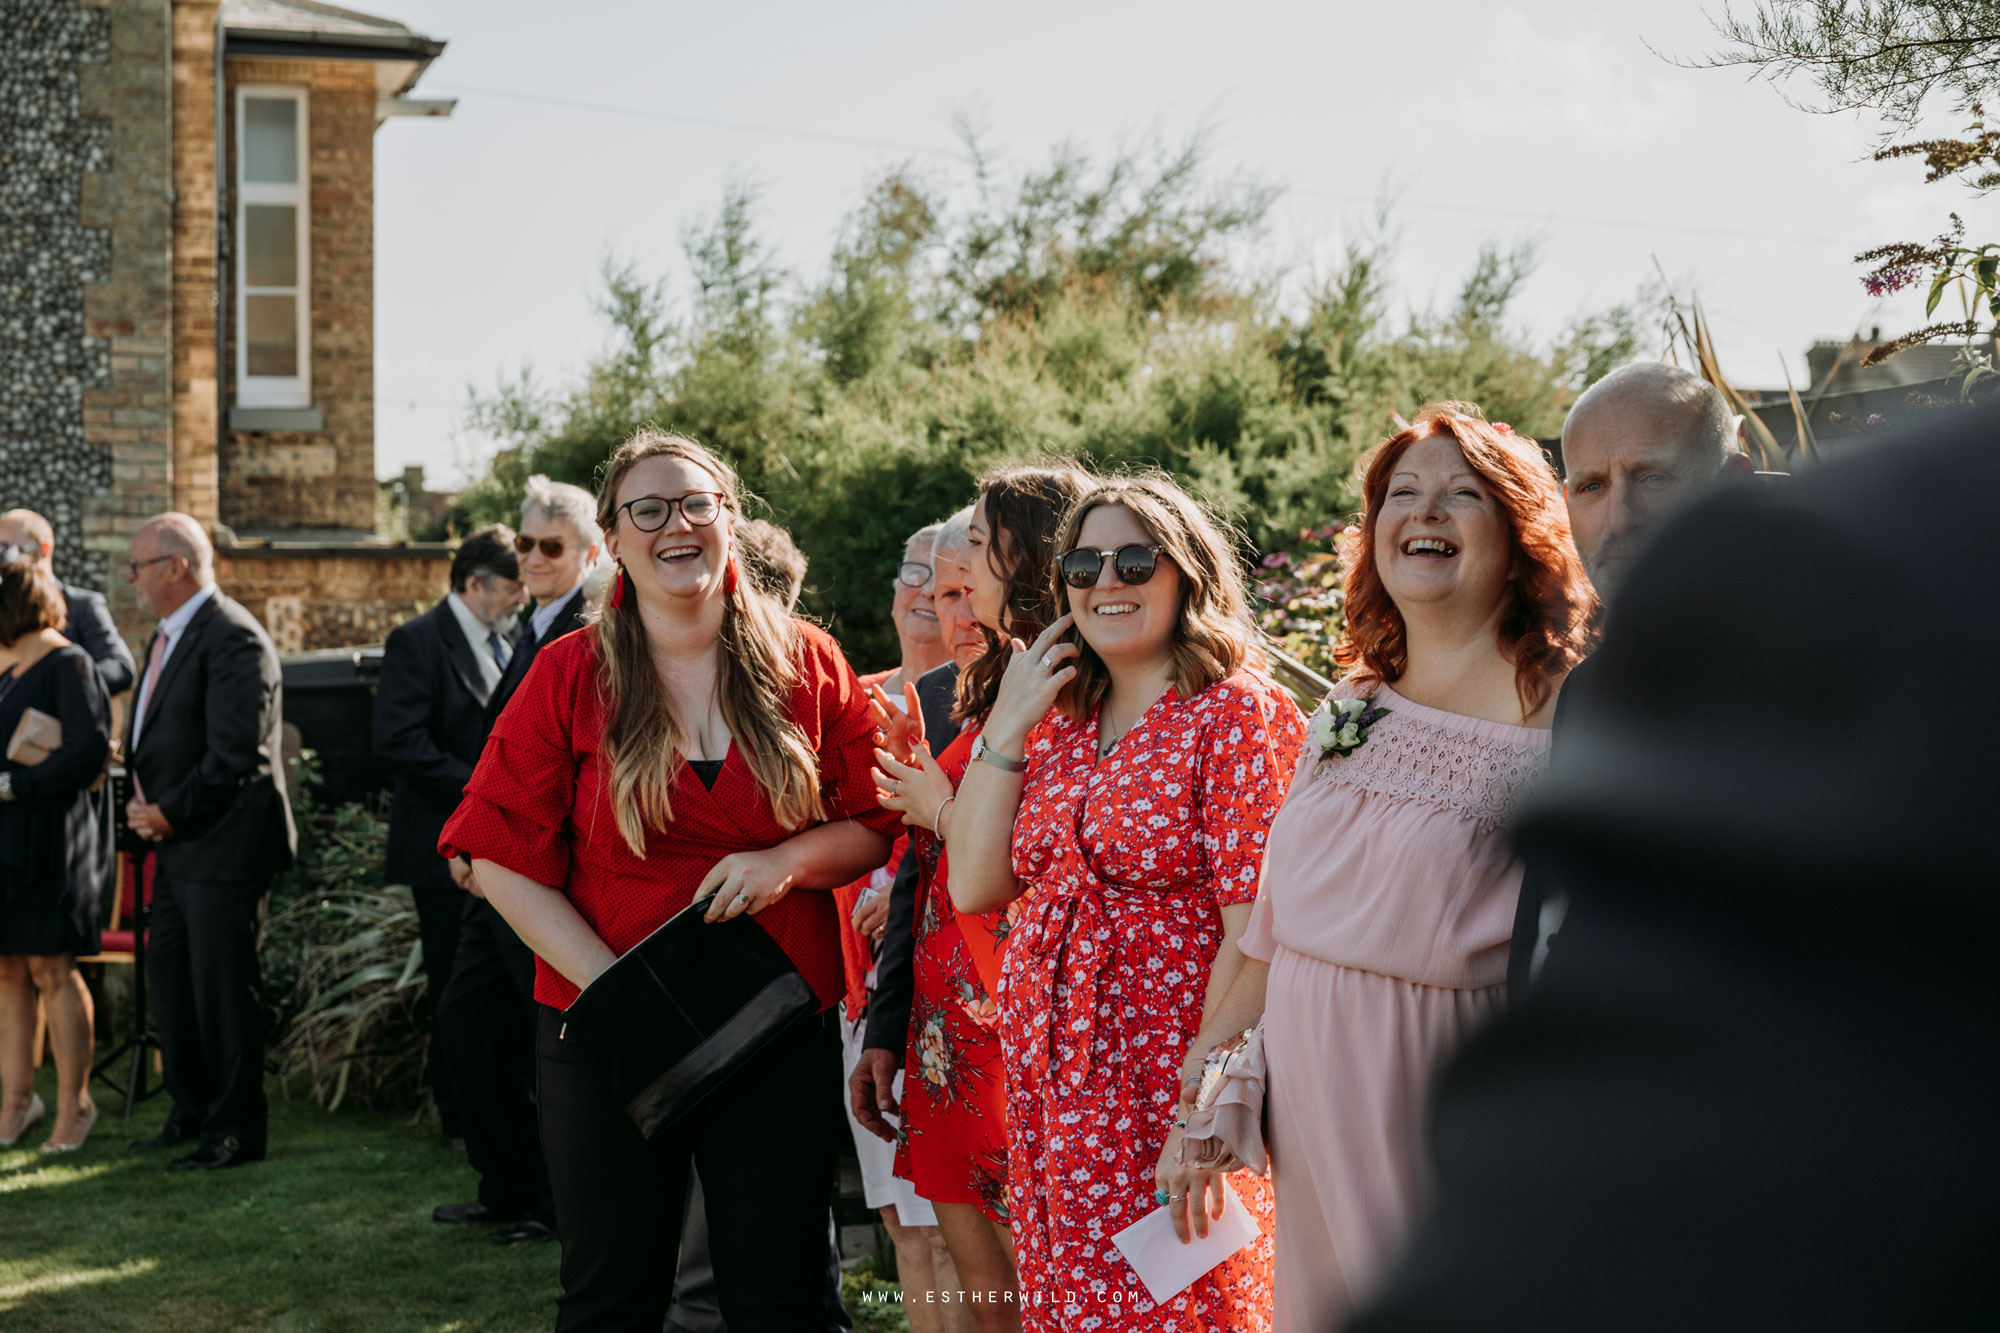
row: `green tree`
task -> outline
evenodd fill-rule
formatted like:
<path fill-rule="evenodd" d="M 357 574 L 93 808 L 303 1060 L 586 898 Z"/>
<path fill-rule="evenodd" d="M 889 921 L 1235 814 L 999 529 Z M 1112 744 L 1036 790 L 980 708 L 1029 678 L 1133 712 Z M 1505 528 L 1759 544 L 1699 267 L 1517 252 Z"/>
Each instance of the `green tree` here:
<path fill-rule="evenodd" d="M 1447 309 L 1394 314 L 1385 278 L 1393 250 L 1385 235 L 1357 245 L 1302 301 L 1282 302 L 1279 283 L 1244 274 L 1241 256 L 1255 253 L 1273 192 L 1253 181 L 1211 178 L 1198 142 L 1171 150 L 1148 145 L 1099 161 L 1072 147 L 1005 184 L 973 141 L 969 190 L 898 167 L 871 184 L 833 242 L 824 275 L 803 283 L 780 269 L 757 234 L 754 189 L 730 185 L 715 216 L 682 237 L 694 282 L 682 303 L 626 265 L 606 262 L 601 310 L 613 336 L 576 382 L 551 392 L 523 371 L 474 396 L 473 421 L 502 444 L 490 471 L 449 517 L 457 526 L 512 514 L 524 477 L 536 471 L 589 486 L 612 447 L 643 423 L 689 431 L 725 455 L 811 558 L 805 610 L 829 622 L 862 667 L 890 661 L 889 578 L 906 535 L 970 500 L 974 475 L 1002 458 L 1074 456 L 1104 468 L 1162 465 L 1216 505 L 1246 536 L 1246 562 L 1350 511 L 1355 457 L 1424 401 L 1450 397 L 1479 403 L 1526 434 L 1554 434 L 1574 392 L 1635 349 L 1639 318 L 1628 309 L 1593 314 L 1546 348 L 1509 326 L 1510 307 L 1535 266 L 1533 248 L 1487 250 Z"/>

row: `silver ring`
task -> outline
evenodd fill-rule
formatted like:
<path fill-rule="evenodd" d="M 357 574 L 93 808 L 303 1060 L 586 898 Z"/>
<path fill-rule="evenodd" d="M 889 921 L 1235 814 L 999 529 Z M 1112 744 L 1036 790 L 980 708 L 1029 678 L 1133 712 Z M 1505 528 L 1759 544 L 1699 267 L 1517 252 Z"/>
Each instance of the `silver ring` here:
<path fill-rule="evenodd" d="M 1056 666 L 1053 655 L 1053 651 L 1044 654 L 1040 660 L 1041 664 L 1045 669 L 1054 670 Z"/>
<path fill-rule="evenodd" d="M 734 904 L 740 906 L 746 904 L 749 900 L 747 893 L 739 893 L 734 900 Z"/>
<path fill-rule="evenodd" d="M 892 780 L 889 785 L 889 791 L 892 796 L 899 795 L 900 791 L 900 780 Z"/>
<path fill-rule="evenodd" d="M 1169 1193 L 1166 1197 L 1169 1203 L 1177 1202 L 1187 1197 L 1185 1193 L 1179 1194 Z"/>

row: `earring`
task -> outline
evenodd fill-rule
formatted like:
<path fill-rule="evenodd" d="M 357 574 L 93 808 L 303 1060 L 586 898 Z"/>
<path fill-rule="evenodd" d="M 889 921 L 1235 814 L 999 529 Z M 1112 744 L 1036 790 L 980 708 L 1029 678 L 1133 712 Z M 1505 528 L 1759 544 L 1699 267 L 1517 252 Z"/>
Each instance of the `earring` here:
<path fill-rule="evenodd" d="M 622 609 L 625 604 L 627 595 L 628 577 L 621 564 L 616 566 L 617 572 L 609 602 L 609 606 L 614 609 Z"/>
<path fill-rule="evenodd" d="M 725 594 L 734 594 L 738 589 L 740 581 L 740 572 L 736 557 L 732 554 L 727 560 L 724 584 Z"/>

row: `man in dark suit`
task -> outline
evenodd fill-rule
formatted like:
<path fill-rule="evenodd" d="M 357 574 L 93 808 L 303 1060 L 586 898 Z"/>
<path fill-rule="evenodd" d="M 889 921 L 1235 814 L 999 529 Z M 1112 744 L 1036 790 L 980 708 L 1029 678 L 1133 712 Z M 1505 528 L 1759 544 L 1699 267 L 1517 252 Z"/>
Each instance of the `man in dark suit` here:
<path fill-rule="evenodd" d="M 502 1244 L 553 1239 L 553 1205 L 540 1148 L 533 1096 L 533 954 L 500 914 L 476 894 L 466 862 L 450 862 L 451 878 L 464 889 L 452 973 L 438 1004 L 438 1023 L 457 1095 L 469 1162 L 482 1177 L 476 1201 L 438 1206 L 432 1214 L 437 1222 L 495 1224 L 494 1240 Z M 599 567 L 601 544 L 593 497 L 583 489 L 537 476 L 529 478 L 519 534 L 513 540 L 521 577 L 535 604 L 523 639 L 483 712 L 482 744 L 542 647 L 582 626 L 589 602 L 585 587 Z"/>
<path fill-rule="evenodd" d="M 1748 478 L 1751 460 L 1736 448 L 1737 422 L 1720 390 L 1686 369 L 1664 363 L 1638 362 L 1613 371 L 1588 389 L 1570 409 L 1563 426 L 1564 493 L 1574 543 L 1599 596 L 1609 603 L 1633 558 L 1670 518 L 1720 480 Z M 1567 901 L 1546 861 L 1536 859 L 1525 867 L 1510 948 L 1508 978 L 1511 995 L 1523 994 L 1560 925 Z M 1570 715 L 1591 686 L 1594 669 L 1588 660 L 1573 669 L 1558 699 L 1552 722 L 1551 746 L 1564 745 Z"/>
<path fill-rule="evenodd" d="M 58 582 L 64 594 L 67 612 L 64 636 L 85 649 L 96 663 L 97 673 L 108 697 L 117 702 L 136 684 L 137 672 L 133 656 L 117 632 L 103 595 L 93 590 Z M 53 567 L 54 535 L 51 525 L 39 514 L 21 508 L 0 514 L 0 560 L 9 546 L 31 556 L 49 579 L 57 578 Z"/>
<path fill-rule="evenodd" d="M 450 592 L 432 609 L 392 631 L 386 641 L 373 709 L 372 749 L 393 776 L 385 873 L 387 881 L 411 887 L 418 911 L 423 964 L 434 1005 L 430 1072 L 445 1138 L 459 1140 L 463 1128 L 445 1042 L 440 1040 L 435 1016 L 452 971 L 464 897 L 436 846 L 443 826 L 458 804 L 485 741 L 484 711 L 512 660 L 521 631 L 516 613 L 525 602 L 511 530 L 497 524 L 472 533 L 459 545 L 450 570 Z"/>
<path fill-rule="evenodd" d="M 156 845 L 149 961 L 165 1080 L 174 1105 L 162 1132 L 133 1146 L 151 1148 L 195 1141 L 197 1149 L 171 1163 L 174 1170 L 230 1168 L 265 1157 L 268 1116 L 263 1087 L 264 1036 L 258 939 L 270 878 L 292 863 L 297 840 L 281 762 L 281 675 L 275 647 L 254 617 L 215 587 L 211 541 L 198 523 L 186 514 L 168 513 L 147 521 L 134 536 L 129 566 L 140 609 L 161 619 L 148 647 L 126 749 L 136 791 L 124 814 L 131 829 Z"/>
<path fill-rule="evenodd" d="M 1572 901 L 1559 942 L 1529 993 L 1468 1045 L 1443 1078 L 1431 1132 L 1437 1199 L 1386 1291 L 1346 1326 L 1354 1333 L 1599 1330 L 1931 1330 L 2000 1328 L 2000 972 L 1992 963 L 2000 922 L 1991 835 L 2000 716 L 1989 704 L 2000 640 L 1989 591 L 2000 583 L 2000 555 L 1985 524 L 1939 517 L 1953 500 L 2000 490 L 2000 410 L 1941 409 L 1903 437 L 1864 445 L 1781 486 L 1731 488 L 1704 499 L 1663 534 L 1620 584 L 1590 690 L 1516 830 L 1523 851 L 1556 863 Z"/>

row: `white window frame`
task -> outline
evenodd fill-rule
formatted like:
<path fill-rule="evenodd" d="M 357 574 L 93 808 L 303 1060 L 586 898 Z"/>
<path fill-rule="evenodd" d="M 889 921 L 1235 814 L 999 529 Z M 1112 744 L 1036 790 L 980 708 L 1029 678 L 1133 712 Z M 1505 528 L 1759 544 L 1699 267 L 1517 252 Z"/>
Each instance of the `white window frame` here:
<path fill-rule="evenodd" d="M 298 408 L 311 406 L 311 300 L 308 89 L 292 85 L 243 85 L 236 88 L 236 206 L 234 212 L 236 356 L 235 404 L 246 407 Z M 251 376 L 248 371 L 247 297 L 286 290 L 260 288 L 253 292 L 247 282 L 247 206 L 267 204 L 294 205 L 297 231 L 297 273 L 296 306 L 299 373 L 293 376 Z M 289 185 L 245 181 L 247 165 L 247 99 L 286 99 L 296 103 L 298 181 Z"/>

